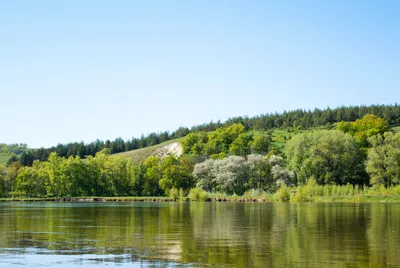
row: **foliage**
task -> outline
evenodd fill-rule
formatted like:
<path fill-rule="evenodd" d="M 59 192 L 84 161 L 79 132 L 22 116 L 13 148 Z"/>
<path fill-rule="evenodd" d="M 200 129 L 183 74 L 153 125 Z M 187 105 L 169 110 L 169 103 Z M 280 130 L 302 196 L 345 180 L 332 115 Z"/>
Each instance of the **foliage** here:
<path fill-rule="evenodd" d="M 262 190 L 266 190 L 272 187 L 273 183 L 273 179 L 271 173 L 271 168 L 270 163 L 267 158 L 261 155 L 257 154 L 252 154 L 247 157 L 247 161 L 249 166 L 249 188 L 257 189 L 261 191 Z"/>
<path fill-rule="evenodd" d="M 243 194 L 244 199 L 245 198 L 259 198 L 263 199 L 267 202 L 272 202 L 273 200 L 273 198 L 271 194 L 265 191 L 264 191 L 257 189 L 251 189 L 247 191 Z"/>
<path fill-rule="evenodd" d="M 229 153 L 232 155 L 242 156 L 246 156 L 251 153 L 250 146 L 251 142 L 252 144 L 253 137 L 251 134 L 241 133 L 232 143 L 229 147 Z"/>
<path fill-rule="evenodd" d="M 169 156 L 162 159 L 162 166 L 163 170 L 161 180 L 160 178 L 159 184 L 162 190 L 167 193 L 172 187 L 177 189 L 182 188 L 188 189 L 194 187 L 195 182 L 194 181 L 192 173 L 193 173 L 193 164 L 189 158 L 182 158 L 179 160 L 173 156 Z"/>
<path fill-rule="evenodd" d="M 189 199 L 192 201 L 198 201 L 203 202 L 208 200 L 209 198 L 209 193 L 200 188 L 194 188 L 190 190 L 189 195 Z"/>
<path fill-rule="evenodd" d="M 306 183 L 311 176 L 314 176 L 319 184 L 344 184 L 348 183 L 357 184 L 362 184 L 366 183 L 365 179 L 363 163 L 363 155 L 357 143 L 353 137 L 340 131 L 333 130 L 331 131 L 325 130 L 317 131 L 299 134 L 293 137 L 286 145 L 285 152 L 287 159 L 287 164 L 289 168 L 295 172 L 300 184 Z"/>
<path fill-rule="evenodd" d="M 285 184 L 283 184 L 276 192 L 273 197 L 275 201 L 282 202 L 286 202 L 290 200 L 290 188 Z"/>
<path fill-rule="evenodd" d="M 353 122 L 345 122 L 343 121 L 337 124 L 337 129 L 350 134 L 355 137 L 358 142 L 363 146 L 367 146 L 368 144 L 367 139 L 372 136 L 379 134 L 382 134 L 389 129 L 388 122 L 384 119 L 372 114 L 367 114 L 361 119 L 359 119 Z"/>
<path fill-rule="evenodd" d="M 307 202 L 314 201 L 315 197 L 319 194 L 323 194 L 323 186 L 318 185 L 315 179 L 313 178 L 312 178 L 308 180 L 307 184 L 297 187 L 296 192 L 291 198 L 291 201 L 296 202 Z"/>
<path fill-rule="evenodd" d="M 23 143 L 17 144 L 10 144 L 0 143 L 0 155 L 20 155 L 28 150 L 27 144 L 21 144 Z"/>
<path fill-rule="evenodd" d="M 173 188 L 169 190 L 169 197 L 173 200 L 175 201 L 179 199 L 179 193 L 178 189 L 174 188 Z"/>
<path fill-rule="evenodd" d="M 232 156 L 222 159 L 209 159 L 201 163 L 195 164 L 193 175 L 197 182 L 197 186 L 211 192 L 221 191 L 228 194 L 234 194 L 241 195 L 246 191 L 250 189 L 257 189 L 267 191 L 274 191 L 277 187 L 279 183 L 285 183 L 292 184 L 294 180 L 294 174 L 285 168 L 283 158 L 279 156 L 271 155 L 270 156 L 256 155 L 252 154 L 247 156 L 247 158 L 240 156 Z"/>
<path fill-rule="evenodd" d="M 234 194 L 242 195 L 248 187 L 248 163 L 244 157 L 236 156 L 230 156 L 226 158 L 221 160 L 215 160 L 218 162 L 214 165 L 215 169 L 214 170 L 215 182 L 217 186 L 216 189 L 230 194 L 236 193 Z"/>
<path fill-rule="evenodd" d="M 299 110 L 277 114 L 264 115 L 251 118 L 243 117 L 232 118 L 223 123 L 219 122 L 200 125 L 190 128 L 180 128 L 171 134 L 167 132 L 155 133 L 125 141 L 121 138 L 103 142 L 98 140 L 90 144 L 78 143 L 60 144 L 54 147 L 28 150 L 26 145 L 0 145 L 8 160 L 15 153 L 14 157 L 4 166 L 0 166 L 0 196 L 53 197 L 84 196 L 116 196 L 141 195 L 154 196 L 167 195 L 180 189 L 178 194 L 181 199 L 196 185 L 206 191 L 241 195 L 255 188 L 260 192 L 275 192 L 298 184 L 302 187 L 297 198 L 304 200 L 318 196 L 308 190 L 322 189 L 322 194 L 336 195 L 343 190 L 339 185 L 356 184 L 382 184 L 388 188 L 399 183 L 399 137 L 391 133 L 379 134 L 388 129 L 388 124 L 400 124 L 400 108 L 397 104 L 392 106 L 344 107 L 330 109 L 309 111 Z M 145 161 L 133 163 L 125 157 L 113 154 L 139 148 L 145 152 L 163 142 L 185 136 L 181 143 L 186 156 L 179 158 L 169 156 L 162 159 L 155 156 L 149 157 Z M 335 122 L 342 122 L 336 125 L 341 131 L 320 130 L 306 133 L 304 129 L 321 126 L 329 129 Z M 363 163 L 368 152 L 367 170 L 371 178 L 370 182 Z M 360 144 L 364 147 L 367 136 L 371 149 L 360 149 Z M 280 152 L 284 147 L 286 159 L 272 152 Z M 308 186 L 313 177 L 320 186 Z M 143 158 L 149 155 L 143 153 Z"/>
<path fill-rule="evenodd" d="M 181 201 L 185 201 L 186 200 L 186 196 L 183 188 L 180 188 L 179 191 L 179 200 Z"/>
<path fill-rule="evenodd" d="M 250 145 L 251 149 L 252 152 L 256 154 L 266 154 L 269 150 L 271 142 L 272 141 L 271 136 L 267 135 L 256 135 Z"/>
<path fill-rule="evenodd" d="M 119 138 L 103 141 L 97 140 L 93 142 L 85 144 L 82 142 L 73 142 L 66 144 L 59 144 L 49 148 L 29 149 L 30 155 L 22 153 L 21 163 L 33 164 L 34 160 L 46 161 L 52 152 L 56 152 L 60 157 L 79 156 L 84 159 L 88 156 L 94 156 L 104 148 L 109 148 L 113 154 L 143 148 L 186 136 L 190 133 L 205 132 L 215 131 L 219 128 L 228 128 L 236 124 L 241 124 L 245 131 L 255 130 L 256 131 L 268 131 L 274 129 L 293 129 L 298 130 L 319 127 L 324 127 L 343 121 L 354 121 L 361 118 L 367 114 L 373 114 L 385 119 L 389 125 L 400 125 L 400 107 L 397 103 L 393 105 L 378 105 L 362 106 L 340 107 L 333 109 L 328 108 L 326 109 L 303 110 L 299 109 L 287 112 L 266 114 L 252 117 L 236 117 L 228 119 L 223 123 L 219 122 L 212 122 L 191 127 L 192 128 L 181 127 L 171 133 L 167 132 L 155 133 L 151 133 L 146 136 L 143 135 L 139 138 L 134 138 L 126 140 Z M 252 148 L 253 153 L 265 154 L 257 149 Z M 196 154 L 204 148 L 199 147 L 193 150 Z M 278 148 L 274 149 L 280 150 L 282 144 L 276 142 Z M 228 153 L 229 147 L 225 147 L 223 152 Z M 212 146 L 207 149 L 213 150 Z"/>
<path fill-rule="evenodd" d="M 371 178 L 371 184 L 382 184 L 386 186 L 396 185 L 400 183 L 400 133 L 394 134 L 390 132 L 387 132 L 383 135 L 379 135 L 369 138 L 369 142 L 372 144 L 372 148 L 368 152 L 367 162 L 366 166 L 366 170 L 369 174 Z"/>
<path fill-rule="evenodd" d="M 204 154 L 209 155 L 222 153 L 229 154 L 229 149 L 231 145 L 239 135 L 243 133 L 245 129 L 242 124 L 234 124 L 227 127 L 219 128 L 215 131 L 210 133 L 208 141 L 204 146 Z"/>
<path fill-rule="evenodd" d="M 15 162 L 8 167 L 0 166 L 0 197 L 12 196 L 29 197 L 66 197 L 89 196 L 126 196 L 131 195 L 140 196 L 145 195 L 158 196 L 168 194 L 171 188 L 182 189 L 176 196 L 181 197 L 193 187 L 195 183 L 192 174 L 194 163 L 185 158 L 177 159 L 170 157 L 163 159 L 153 156 L 143 163 L 134 164 L 127 158 L 116 155 L 110 155 L 106 150 L 83 160 L 79 156 L 66 158 L 59 156 L 55 153 L 51 154 L 48 161 L 34 161 L 31 167 L 27 166 L 21 166 Z"/>
<path fill-rule="evenodd" d="M 216 191 L 215 171 L 216 160 L 210 159 L 200 163 L 199 163 L 194 166 L 193 175 L 196 178 L 197 182 L 197 187 L 204 189 L 205 191 L 214 192 Z"/>
<path fill-rule="evenodd" d="M 310 179 L 306 185 L 301 185 L 296 188 L 295 187 L 296 193 L 292 195 L 290 200 L 293 202 L 301 202 L 324 201 L 333 201 L 337 200 L 346 201 L 356 202 L 365 201 L 369 198 L 374 197 L 395 196 L 400 194 L 400 185 L 388 187 L 386 187 L 383 185 L 375 185 L 372 187 L 347 184 L 345 185 L 332 185 L 328 184 L 322 185 L 317 184 L 314 179 Z"/>
<path fill-rule="evenodd" d="M 207 133 L 203 132 L 194 133 L 196 132 L 190 133 L 183 139 L 181 143 L 184 155 L 185 154 L 201 155 L 202 154 L 204 150 L 204 146 L 207 142 L 208 141 L 208 137 Z"/>

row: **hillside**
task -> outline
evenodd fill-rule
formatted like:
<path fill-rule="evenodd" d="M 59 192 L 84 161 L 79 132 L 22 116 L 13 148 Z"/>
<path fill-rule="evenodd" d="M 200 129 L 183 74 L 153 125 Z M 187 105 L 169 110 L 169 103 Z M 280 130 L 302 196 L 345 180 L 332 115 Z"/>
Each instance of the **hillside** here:
<path fill-rule="evenodd" d="M 181 142 L 183 138 L 178 138 L 155 145 L 143 148 L 120 153 L 112 154 L 115 155 L 121 155 L 126 157 L 131 158 L 133 163 L 137 163 L 146 159 L 151 156 L 157 156 L 162 158 L 168 155 L 174 155 L 178 157 L 182 155 Z M 273 148 L 280 152 L 282 151 L 286 142 L 293 136 L 301 131 L 292 131 L 276 129 L 271 132 L 271 137 L 272 139 L 271 144 L 271 148 Z M 246 134 L 261 134 L 265 132 L 253 131 L 247 131 Z M 306 132 L 311 130 L 305 130 L 301 132 Z"/>
<path fill-rule="evenodd" d="M 180 142 L 184 138 L 179 138 L 168 141 L 162 143 L 157 145 L 150 146 L 143 148 L 120 153 L 114 154 L 115 155 L 121 155 L 132 159 L 133 163 L 137 163 L 144 160 L 149 157 L 152 156 L 164 157 L 168 155 L 174 155 L 178 157 L 182 155 L 182 150 Z M 291 139 L 295 135 L 299 133 L 309 132 L 314 129 L 302 130 L 290 130 L 274 129 L 271 133 L 271 148 L 279 152 L 282 152 L 287 141 Z M 390 128 L 395 132 L 400 132 L 400 126 Z M 264 132 L 260 132 L 249 131 L 245 133 L 260 134 Z M 317 129 L 323 129 L 322 127 Z"/>
<path fill-rule="evenodd" d="M 167 131 L 156 133 L 155 132 L 125 140 L 121 138 L 117 138 L 114 140 L 97 140 L 89 143 L 79 142 L 70 142 L 66 144 L 60 144 L 47 148 L 31 149 L 25 152 L 20 155 L 20 163 L 25 166 L 31 166 L 34 160 L 47 161 L 51 153 L 55 152 L 60 156 L 67 158 L 71 156 L 80 156 L 82 159 L 89 155 L 94 156 L 99 152 L 106 148 L 110 149 L 111 153 L 115 154 L 119 153 L 126 154 L 134 159 L 141 159 L 147 155 L 151 155 L 153 150 L 174 142 L 174 140 L 184 137 L 191 133 L 196 133 L 205 132 L 209 133 L 223 127 L 228 127 L 234 124 L 242 124 L 246 133 L 260 133 L 268 135 L 272 138 L 271 147 L 277 151 L 282 151 L 283 146 L 288 139 L 294 134 L 291 130 L 295 130 L 301 132 L 300 130 L 331 127 L 338 123 L 343 121 L 350 122 L 361 118 L 367 114 L 373 114 L 387 120 L 389 125 L 396 126 L 400 126 L 400 106 L 396 104 L 393 105 L 381 105 L 338 107 L 334 109 L 327 108 L 323 109 L 305 110 L 300 109 L 289 111 L 277 112 L 250 117 L 246 116 L 241 116 L 229 118 L 224 122 L 216 121 L 190 127 L 180 127 L 172 132 Z M 155 147 L 147 148 L 149 144 L 157 146 Z"/>
<path fill-rule="evenodd" d="M 126 157 L 131 158 L 133 163 L 137 163 L 151 156 L 156 156 L 163 157 L 169 155 L 174 155 L 178 157 L 182 155 L 182 149 L 180 145 L 180 140 L 181 142 L 182 138 L 177 138 L 179 139 L 175 139 L 164 142 L 156 145 L 150 146 L 143 148 L 129 151 L 115 154 L 113 155 L 121 155 Z"/>

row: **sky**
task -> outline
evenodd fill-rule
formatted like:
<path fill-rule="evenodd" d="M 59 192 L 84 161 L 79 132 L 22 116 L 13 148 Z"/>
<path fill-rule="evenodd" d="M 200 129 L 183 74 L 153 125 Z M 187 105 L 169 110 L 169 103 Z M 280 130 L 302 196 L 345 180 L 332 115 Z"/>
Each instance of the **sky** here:
<path fill-rule="evenodd" d="M 33 148 L 54 146 L 60 143 L 114 139 L 118 137 L 128 139 L 152 132 L 172 131 L 181 126 L 190 126 L 237 116 L 249 116 L 295 109 L 333 108 L 344 105 L 392 104 L 400 102 L 400 1 L 341 0 L 245 1 L 223 0 L 163 1 L 39 0 L 0 1 L 0 76 L 1 122 L 0 143 L 26 143 Z"/>

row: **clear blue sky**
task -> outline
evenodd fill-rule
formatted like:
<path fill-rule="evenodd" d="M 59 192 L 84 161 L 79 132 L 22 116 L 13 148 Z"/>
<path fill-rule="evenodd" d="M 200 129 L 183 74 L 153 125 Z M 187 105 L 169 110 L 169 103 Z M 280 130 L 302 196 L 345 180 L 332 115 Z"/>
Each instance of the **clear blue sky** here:
<path fill-rule="evenodd" d="M 215 1 L 70 1 L 29 1 L 0 1 L 0 60 L 1 120 L 0 142 L 10 143 L 19 142 L 27 143 L 31 147 L 49 146 L 72 141 L 90 142 L 96 139 L 130 138 L 151 132 L 157 132 L 242 115 L 250 115 L 303 108 L 307 109 L 366 104 L 392 104 L 400 101 L 400 1 L 336 0 L 296 1 Z"/>

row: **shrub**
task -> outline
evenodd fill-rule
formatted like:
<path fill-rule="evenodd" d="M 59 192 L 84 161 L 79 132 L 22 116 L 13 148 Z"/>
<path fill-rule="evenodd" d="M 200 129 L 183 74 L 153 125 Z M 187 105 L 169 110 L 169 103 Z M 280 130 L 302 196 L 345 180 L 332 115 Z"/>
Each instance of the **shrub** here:
<path fill-rule="evenodd" d="M 323 188 L 323 195 L 327 197 L 330 196 L 331 196 L 332 189 L 332 185 L 324 185 Z"/>
<path fill-rule="evenodd" d="M 274 195 L 274 200 L 280 202 L 286 202 L 290 200 L 290 188 L 285 184 L 283 184 L 277 191 Z"/>
<path fill-rule="evenodd" d="M 175 201 L 179 199 L 177 198 L 181 197 L 179 196 L 179 192 L 178 190 L 179 189 L 173 188 L 171 189 L 170 189 L 169 193 L 169 197 L 173 200 Z"/>
<path fill-rule="evenodd" d="M 218 191 L 215 193 L 215 198 L 217 199 L 221 199 L 226 197 L 227 195 L 224 193 L 222 193 Z"/>
<path fill-rule="evenodd" d="M 209 193 L 204 191 L 203 189 L 199 188 L 194 188 L 190 190 L 189 195 L 189 199 L 192 201 L 199 201 L 203 202 L 209 200 Z"/>
<path fill-rule="evenodd" d="M 182 187 L 181 189 L 180 187 L 179 192 L 179 200 L 182 201 L 186 201 L 186 196 Z"/>
<path fill-rule="evenodd" d="M 297 188 L 296 192 L 297 193 L 293 195 L 290 200 L 294 202 L 309 202 L 314 200 L 313 197 L 308 190 L 304 187 L 301 186 Z"/>
<path fill-rule="evenodd" d="M 247 191 L 246 191 L 243 196 L 245 198 L 256 198 L 264 196 L 265 192 L 261 190 L 256 189 L 252 189 Z"/>
<path fill-rule="evenodd" d="M 400 185 L 398 185 L 394 187 L 391 187 L 391 189 L 392 193 L 396 195 L 400 195 Z"/>

